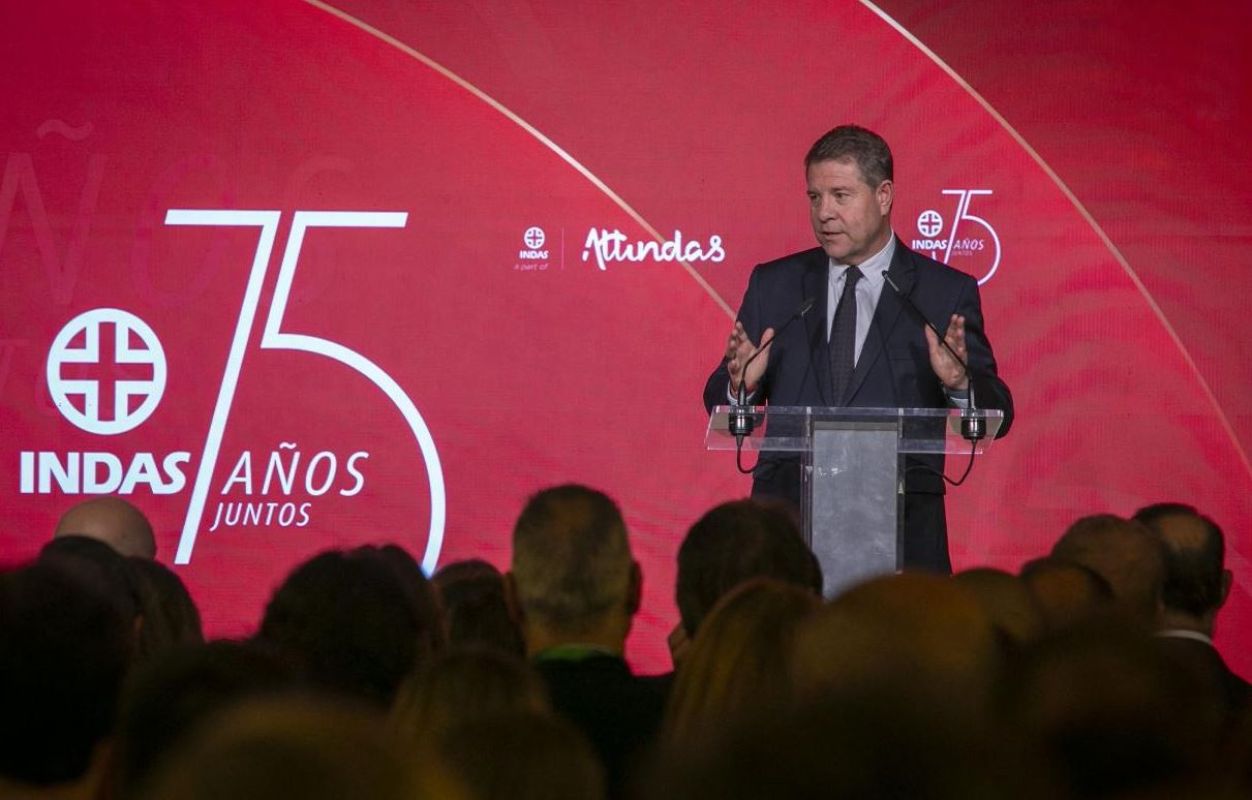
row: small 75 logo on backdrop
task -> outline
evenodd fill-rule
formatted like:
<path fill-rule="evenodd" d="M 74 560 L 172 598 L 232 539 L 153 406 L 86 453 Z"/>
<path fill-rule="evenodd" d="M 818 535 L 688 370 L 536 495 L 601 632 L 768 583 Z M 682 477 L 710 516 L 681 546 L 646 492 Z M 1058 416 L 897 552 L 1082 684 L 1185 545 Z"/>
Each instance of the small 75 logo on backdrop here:
<path fill-rule="evenodd" d="M 943 238 L 944 218 L 936 209 L 926 209 L 917 217 L 917 230 L 922 238 L 911 240 L 912 249 L 921 251 L 950 266 L 957 266 L 952 260 L 954 256 L 968 260 L 961 268 L 977 277 L 979 284 L 985 284 L 997 271 L 1001 258 L 1001 244 L 997 233 L 988 220 L 970 213 L 970 206 L 975 196 L 992 196 L 992 189 L 943 189 L 942 194 L 956 197 L 956 207 L 947 236 Z M 983 232 L 971 230 L 971 225 L 981 228 Z"/>

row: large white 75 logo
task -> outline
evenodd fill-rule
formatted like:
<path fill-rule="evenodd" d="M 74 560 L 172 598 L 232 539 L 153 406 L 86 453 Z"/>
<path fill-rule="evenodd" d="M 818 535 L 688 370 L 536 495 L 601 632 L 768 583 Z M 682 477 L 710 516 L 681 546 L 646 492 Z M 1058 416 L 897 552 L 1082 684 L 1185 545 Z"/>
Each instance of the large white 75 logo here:
<path fill-rule="evenodd" d="M 421 566 L 428 574 L 434 570 L 441 547 L 446 516 L 446 500 L 440 460 L 431 434 L 418 410 L 396 381 L 367 358 L 335 342 L 313 336 L 282 332 L 281 327 L 305 233 L 308 228 L 403 228 L 407 222 L 406 212 L 348 212 L 296 211 L 260 343 L 262 349 L 293 350 L 316 354 L 335 360 L 362 374 L 386 394 L 406 420 L 421 450 L 429 480 L 431 513 L 430 530 Z M 277 211 L 204 209 L 171 209 L 166 214 L 165 225 L 259 227 L 260 235 L 194 486 L 190 503 L 175 558 L 176 565 L 190 562 L 247 345 L 251 333 L 281 214 Z"/>

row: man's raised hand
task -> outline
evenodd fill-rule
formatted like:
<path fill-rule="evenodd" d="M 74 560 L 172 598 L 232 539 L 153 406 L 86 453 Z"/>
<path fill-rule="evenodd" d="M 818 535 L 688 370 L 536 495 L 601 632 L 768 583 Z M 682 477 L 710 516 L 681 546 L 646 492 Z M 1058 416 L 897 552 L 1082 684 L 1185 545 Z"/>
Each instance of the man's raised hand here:
<path fill-rule="evenodd" d="M 763 332 L 761 339 L 765 344 L 764 351 L 756 359 L 752 360 L 758 349 L 748 336 L 741 322 L 737 321 L 729 337 L 725 353 L 730 380 L 731 394 L 738 395 L 741 381 L 745 379 L 748 394 L 755 391 L 766 369 L 774 331 L 771 327 Z M 744 365 L 748 365 L 746 376 L 744 372 Z"/>
<path fill-rule="evenodd" d="M 923 329 L 928 342 L 930 363 L 935 374 L 947 389 L 954 391 L 965 391 L 968 387 L 968 376 L 962 364 L 957 361 L 948 350 L 941 345 L 938 338 L 928 325 Z M 968 362 L 968 357 L 965 338 L 965 318 L 961 315 L 953 314 L 945 334 L 945 340 L 962 361 Z"/>

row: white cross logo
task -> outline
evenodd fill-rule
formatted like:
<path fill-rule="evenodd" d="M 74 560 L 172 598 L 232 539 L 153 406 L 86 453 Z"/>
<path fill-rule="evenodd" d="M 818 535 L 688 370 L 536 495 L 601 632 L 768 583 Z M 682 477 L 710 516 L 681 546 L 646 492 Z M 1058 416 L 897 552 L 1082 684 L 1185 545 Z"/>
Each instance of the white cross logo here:
<path fill-rule="evenodd" d="M 84 431 L 102 435 L 116 435 L 132 430 L 144 422 L 157 408 L 166 386 L 167 366 L 162 346 L 152 328 L 134 314 L 115 308 L 99 308 L 80 314 L 64 326 L 54 339 L 48 354 L 46 369 L 47 382 L 51 397 L 66 420 Z M 68 377 L 62 373 L 65 365 L 90 365 L 91 369 L 85 377 Z M 113 333 L 112 341 L 102 348 L 100 340 L 108 338 L 104 331 L 111 326 Z M 142 398 L 139 406 L 131 410 L 131 399 Z M 82 397 L 81 410 L 70 397 Z M 83 346 L 71 346 L 81 336 Z M 102 403 L 102 396 L 113 401 Z M 132 343 L 132 334 L 140 341 Z"/>
<path fill-rule="evenodd" d="M 929 237 L 933 237 L 938 235 L 942 229 L 943 221 L 941 215 L 936 211 L 932 209 L 921 212 L 917 221 L 917 226 L 920 233 L 924 236 Z"/>
<path fill-rule="evenodd" d="M 542 228 L 536 227 L 530 227 L 525 231 L 523 239 L 526 246 L 531 249 L 537 249 L 541 247 L 546 240 L 546 235 Z"/>

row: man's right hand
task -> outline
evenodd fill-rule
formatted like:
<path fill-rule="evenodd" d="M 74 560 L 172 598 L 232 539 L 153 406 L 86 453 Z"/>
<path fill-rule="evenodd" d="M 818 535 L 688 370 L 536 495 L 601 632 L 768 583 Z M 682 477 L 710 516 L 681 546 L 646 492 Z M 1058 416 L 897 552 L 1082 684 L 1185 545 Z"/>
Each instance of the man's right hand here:
<path fill-rule="evenodd" d="M 746 381 L 746 392 L 751 393 L 756 390 L 767 366 L 770 346 L 774 335 L 774 329 L 768 328 L 764 331 L 761 338 L 765 344 L 764 351 L 748 366 L 746 376 L 744 372 L 744 366 L 758 352 L 758 348 L 749 338 L 741 323 L 737 320 L 728 341 L 725 357 L 730 378 L 730 388 L 733 395 L 738 395 L 741 381 Z"/>

